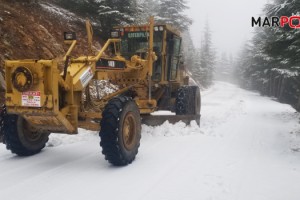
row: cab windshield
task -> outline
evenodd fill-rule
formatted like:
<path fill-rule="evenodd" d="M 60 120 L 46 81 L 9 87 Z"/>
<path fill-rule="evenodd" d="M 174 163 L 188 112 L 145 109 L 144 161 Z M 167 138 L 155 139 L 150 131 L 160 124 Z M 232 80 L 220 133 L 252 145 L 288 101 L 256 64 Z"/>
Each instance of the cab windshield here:
<path fill-rule="evenodd" d="M 148 50 L 149 46 L 149 32 L 143 31 L 139 31 L 137 32 L 124 32 L 123 36 L 121 38 L 121 53 L 124 57 L 129 58 L 134 55 L 138 55 L 142 57 L 144 57 Z M 154 39 L 153 48 L 156 54 L 160 54 L 161 53 L 162 45 L 163 32 L 154 32 Z"/>

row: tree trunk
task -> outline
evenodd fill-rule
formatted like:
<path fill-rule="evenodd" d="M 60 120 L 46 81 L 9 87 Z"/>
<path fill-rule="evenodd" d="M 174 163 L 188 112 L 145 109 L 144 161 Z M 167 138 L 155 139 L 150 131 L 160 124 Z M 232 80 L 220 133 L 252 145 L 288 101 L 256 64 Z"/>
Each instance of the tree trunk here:
<path fill-rule="evenodd" d="M 285 86 L 285 77 L 283 74 L 281 81 L 280 91 L 279 89 L 280 93 L 279 91 L 279 97 L 278 98 L 281 103 L 283 99 L 282 99 Z"/>
<path fill-rule="evenodd" d="M 270 75 L 270 87 L 269 96 L 272 96 L 273 94 L 273 70 Z"/>
<path fill-rule="evenodd" d="M 272 82 L 272 72 L 270 73 L 269 82 L 269 96 L 271 96 L 271 92 Z"/>
<path fill-rule="evenodd" d="M 300 111 L 300 94 L 298 94 L 298 102 L 296 108 L 297 111 Z"/>

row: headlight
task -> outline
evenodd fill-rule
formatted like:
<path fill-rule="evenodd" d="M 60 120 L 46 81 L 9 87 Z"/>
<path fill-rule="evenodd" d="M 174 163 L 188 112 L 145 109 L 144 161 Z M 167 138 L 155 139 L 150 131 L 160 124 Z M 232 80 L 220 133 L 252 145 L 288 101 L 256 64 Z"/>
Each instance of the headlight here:
<path fill-rule="evenodd" d="M 117 31 L 112 31 L 111 33 L 111 37 L 114 38 L 118 38 L 119 36 L 119 32 Z"/>
<path fill-rule="evenodd" d="M 75 32 L 64 32 L 64 40 L 76 40 L 76 36 Z"/>

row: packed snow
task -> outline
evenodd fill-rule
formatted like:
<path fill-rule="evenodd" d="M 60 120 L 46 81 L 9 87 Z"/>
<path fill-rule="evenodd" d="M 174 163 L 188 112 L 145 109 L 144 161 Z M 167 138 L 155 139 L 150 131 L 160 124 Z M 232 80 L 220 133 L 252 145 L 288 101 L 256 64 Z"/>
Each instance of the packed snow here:
<path fill-rule="evenodd" d="M 180 122 L 174 125 L 167 122 L 160 126 L 154 127 L 143 125 L 141 146 L 137 158 L 132 164 L 125 167 L 114 167 L 105 161 L 100 148 L 97 133 L 80 129 L 79 134 L 75 136 L 61 135 L 52 135 L 46 147 L 40 154 L 26 158 L 13 155 L 5 149 L 4 145 L 0 145 L 0 193 L 1 199 L 10 200 L 43 200 L 66 199 L 79 200 L 86 199 L 90 200 L 97 199 L 147 199 L 151 200 L 155 199 L 178 200 L 186 199 L 205 200 L 300 200 L 300 194 L 299 186 L 300 180 L 300 136 L 299 115 L 291 106 L 277 102 L 270 98 L 261 96 L 257 93 L 244 90 L 232 84 L 217 81 L 214 86 L 202 93 L 201 128 L 194 121 L 188 126 Z"/>

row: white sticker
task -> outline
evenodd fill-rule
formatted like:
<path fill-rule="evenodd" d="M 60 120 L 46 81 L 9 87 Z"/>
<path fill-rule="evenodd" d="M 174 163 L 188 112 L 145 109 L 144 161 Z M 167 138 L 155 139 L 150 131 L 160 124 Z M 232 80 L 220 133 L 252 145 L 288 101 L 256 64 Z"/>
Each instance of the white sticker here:
<path fill-rule="evenodd" d="M 87 86 L 90 81 L 93 77 L 93 75 L 94 75 L 92 70 L 90 66 L 88 69 L 84 71 L 82 75 L 80 76 L 80 80 L 83 87 L 83 88 Z"/>
<path fill-rule="evenodd" d="M 115 67 L 115 61 L 108 61 L 108 66 L 113 67 Z"/>
<path fill-rule="evenodd" d="M 22 106 L 33 107 L 41 107 L 41 98 L 40 91 L 28 91 L 26 92 L 22 92 Z"/>

